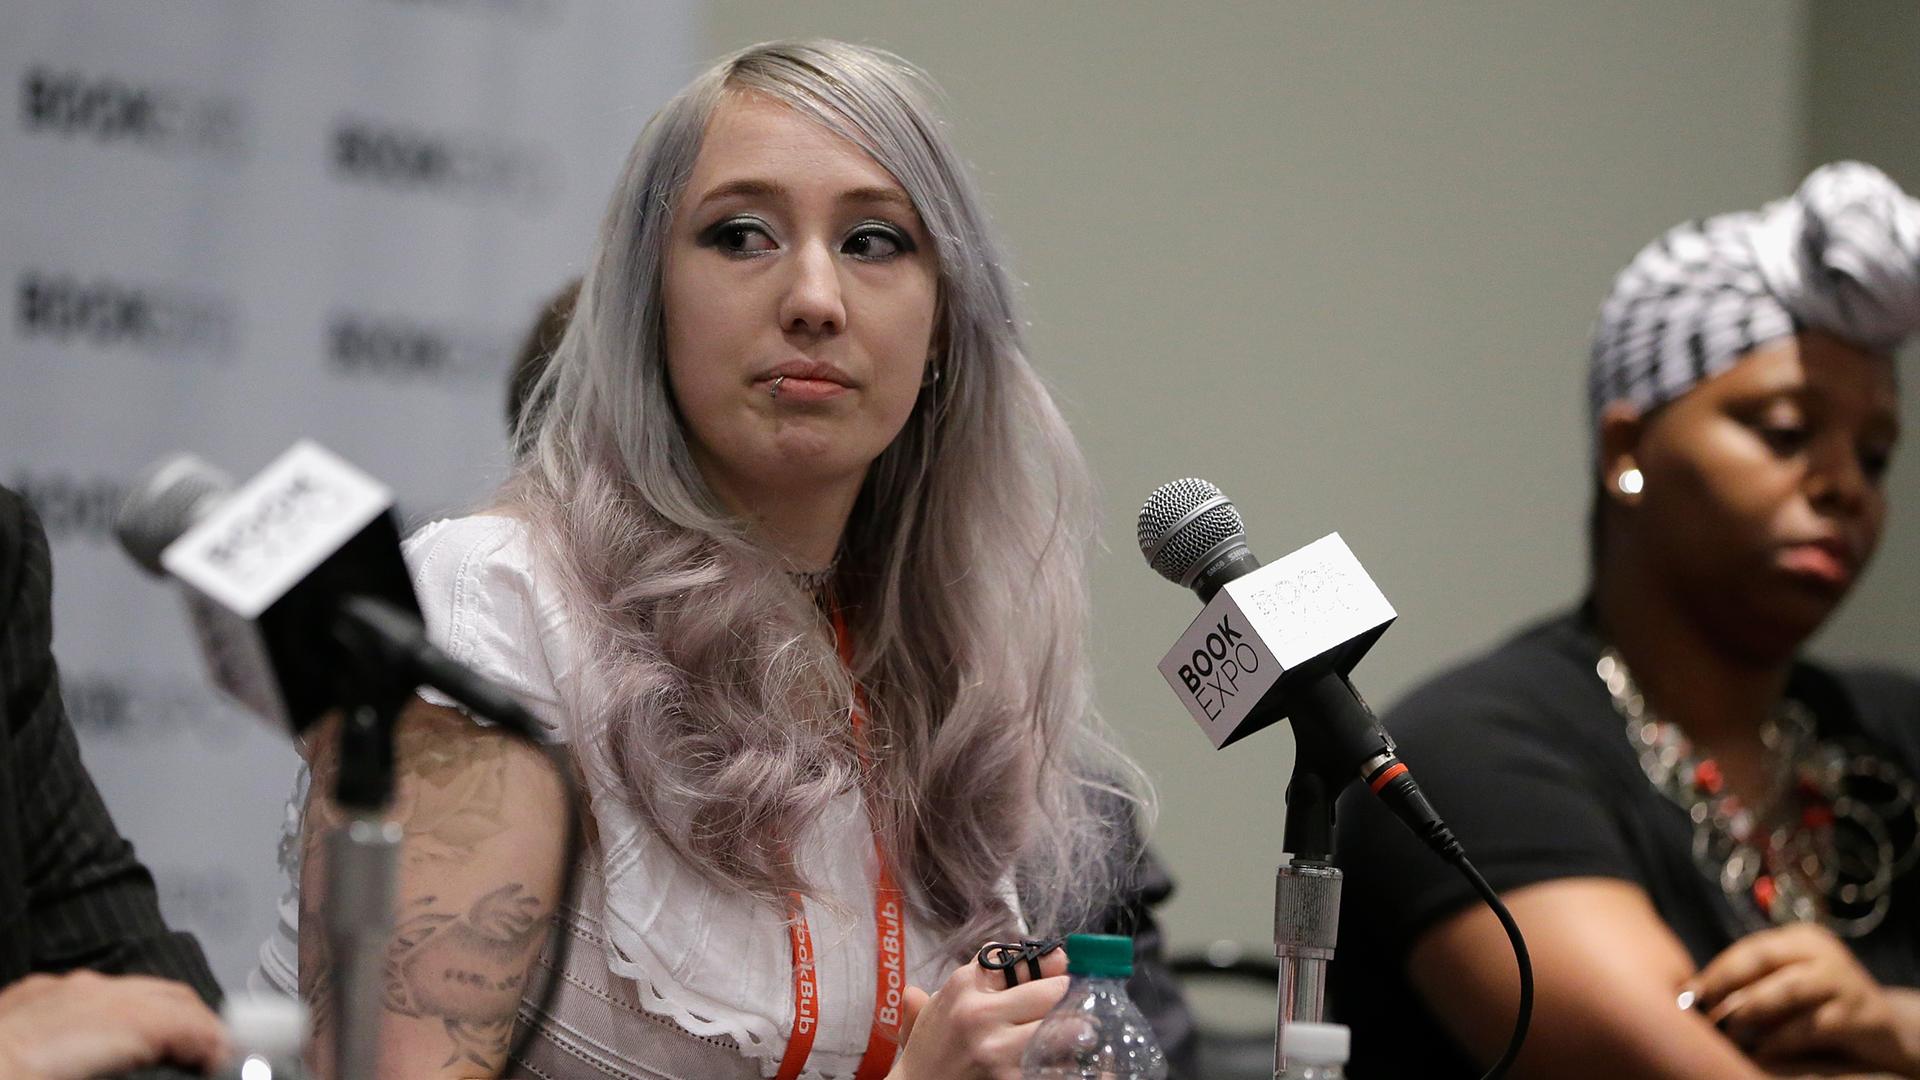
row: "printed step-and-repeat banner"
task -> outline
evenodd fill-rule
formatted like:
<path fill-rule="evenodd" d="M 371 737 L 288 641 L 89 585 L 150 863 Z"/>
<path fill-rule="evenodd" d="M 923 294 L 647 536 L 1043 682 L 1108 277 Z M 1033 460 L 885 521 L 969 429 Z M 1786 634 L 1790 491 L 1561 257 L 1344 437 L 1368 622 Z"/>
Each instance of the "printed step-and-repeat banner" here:
<path fill-rule="evenodd" d="M 23 492 L 43 517 L 54 549 L 56 653 L 87 763 L 121 826 L 156 875 L 168 921 L 197 932 L 224 983 L 241 985 L 273 920 L 280 887 L 275 850 L 297 761 L 286 738 L 212 694 L 175 592 L 140 573 L 113 543 L 111 521 L 129 478 L 165 452 L 189 449 L 243 479 L 301 436 L 313 438 L 392 485 L 411 525 L 475 505 L 504 473 L 504 387 L 512 356 L 543 301 L 582 269 L 620 161 L 646 119 L 701 63 L 694 0 L 0 0 L 0 95 L 13 98 L 0 128 L 0 286 L 10 294 L 0 338 L 0 482 Z"/>

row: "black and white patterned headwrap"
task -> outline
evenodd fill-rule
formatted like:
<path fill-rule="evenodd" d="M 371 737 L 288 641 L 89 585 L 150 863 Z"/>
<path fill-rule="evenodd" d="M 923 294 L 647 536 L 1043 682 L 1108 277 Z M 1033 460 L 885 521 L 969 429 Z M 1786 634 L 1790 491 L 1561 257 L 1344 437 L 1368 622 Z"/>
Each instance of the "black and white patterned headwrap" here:
<path fill-rule="evenodd" d="M 1702 380 L 1728 368 L 1757 346 L 1806 328 L 1819 329 L 1872 351 L 1892 353 L 1904 339 L 1920 332 L 1920 205 L 1877 169 L 1857 162 L 1838 162 L 1813 171 L 1794 195 L 1753 211 L 1729 213 L 1677 226 L 1641 251 L 1616 280 L 1593 332 L 1589 381 L 1590 418 L 1596 422 L 1606 404 L 1626 399 L 1646 412 L 1682 394 Z"/>

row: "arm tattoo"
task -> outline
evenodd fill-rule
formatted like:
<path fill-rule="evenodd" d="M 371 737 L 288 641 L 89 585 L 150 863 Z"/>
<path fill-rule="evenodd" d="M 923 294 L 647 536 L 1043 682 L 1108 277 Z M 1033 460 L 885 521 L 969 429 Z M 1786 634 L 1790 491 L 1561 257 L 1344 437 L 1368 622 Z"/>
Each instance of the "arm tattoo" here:
<path fill-rule="evenodd" d="M 397 793 L 391 816 L 402 824 L 407 836 L 404 858 L 408 865 L 465 860 L 473 855 L 478 845 L 506 830 L 505 809 L 510 751 L 502 734 L 474 729 L 449 733 L 438 725 L 405 722 L 398 729 L 396 750 L 404 779 Z"/>
<path fill-rule="evenodd" d="M 310 901 L 304 889 L 300 898 L 300 925 L 304 928 L 300 935 L 297 965 L 300 995 L 308 1007 L 310 1030 L 315 1033 L 329 1032 L 333 1029 L 335 998 L 332 946 L 324 929 L 323 917 L 318 900 Z"/>
<path fill-rule="evenodd" d="M 491 1070 L 503 1065 L 528 968 L 546 925 L 546 906 L 517 880 L 490 891 L 463 913 L 429 894 L 412 900 L 398 921 L 386 958 L 386 1009 L 401 1016 L 440 1020 L 453 1046 L 445 1065 L 466 1062 Z M 389 817 L 403 826 L 402 862 L 413 870 L 470 860 L 484 842 L 507 831 L 510 814 L 507 802 L 514 748 L 501 733 L 473 729 L 466 720 L 414 715 L 400 722 L 395 732 L 398 780 Z M 327 1031 L 333 1018 L 334 976 L 322 909 L 321 878 L 302 875 L 300 989 L 313 1013 L 313 1031 Z M 315 755 L 302 856 L 307 867 L 319 867 L 327 835 L 346 820 L 331 798 L 338 766 L 331 745 Z"/>
<path fill-rule="evenodd" d="M 387 960 L 387 1009 L 408 1017 L 440 1019 L 454 1047 L 446 1066 L 463 1060 L 486 1068 L 495 1068 L 506 1051 L 524 983 L 531 949 L 538 944 L 544 924 L 541 902 L 516 881 L 480 897 L 462 917 L 436 910 L 437 897 L 425 896 L 414 902 L 418 911 L 399 924 Z"/>
<path fill-rule="evenodd" d="M 408 866 L 463 860 L 472 856 L 479 844 L 507 829 L 505 805 L 512 749 L 503 734 L 473 728 L 463 720 L 456 722 L 463 730 L 448 730 L 448 724 L 437 719 L 408 719 L 399 724 L 395 733 L 398 783 L 388 817 L 402 825 L 407 839 L 402 856 Z M 317 816 L 309 823 L 302 858 L 315 858 L 327 834 L 346 819 L 332 799 L 339 765 L 330 745 L 313 762 L 307 813 Z"/>

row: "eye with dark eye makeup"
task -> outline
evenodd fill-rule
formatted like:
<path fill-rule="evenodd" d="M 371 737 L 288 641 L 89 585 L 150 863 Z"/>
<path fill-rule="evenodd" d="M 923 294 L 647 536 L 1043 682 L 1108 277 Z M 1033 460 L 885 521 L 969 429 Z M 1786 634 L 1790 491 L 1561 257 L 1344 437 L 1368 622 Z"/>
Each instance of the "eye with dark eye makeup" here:
<path fill-rule="evenodd" d="M 697 241 L 701 246 L 713 248 L 729 255 L 744 256 L 756 255 L 774 250 L 777 245 L 773 241 L 769 227 L 757 218 L 747 217 L 731 217 L 711 225 L 700 233 Z"/>
<path fill-rule="evenodd" d="M 842 246 L 842 251 L 850 256 L 867 261 L 884 261 L 915 250 L 915 246 L 905 231 L 891 225 L 878 221 L 862 223 L 850 234 Z"/>

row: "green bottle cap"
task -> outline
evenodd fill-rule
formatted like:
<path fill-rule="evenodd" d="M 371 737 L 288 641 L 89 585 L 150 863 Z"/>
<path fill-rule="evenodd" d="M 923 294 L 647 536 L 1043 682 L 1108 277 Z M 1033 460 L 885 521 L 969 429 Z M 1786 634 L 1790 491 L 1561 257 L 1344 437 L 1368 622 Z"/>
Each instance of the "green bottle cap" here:
<path fill-rule="evenodd" d="M 1073 934 L 1066 937 L 1065 948 L 1068 955 L 1069 973 L 1104 978 L 1129 978 L 1133 972 L 1133 940 L 1126 936 L 1097 934 Z"/>

